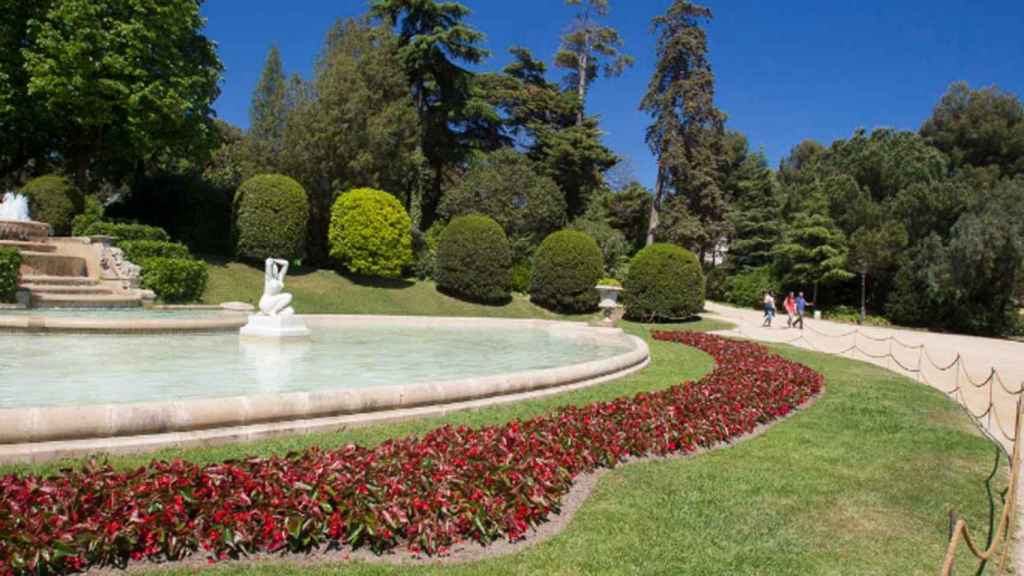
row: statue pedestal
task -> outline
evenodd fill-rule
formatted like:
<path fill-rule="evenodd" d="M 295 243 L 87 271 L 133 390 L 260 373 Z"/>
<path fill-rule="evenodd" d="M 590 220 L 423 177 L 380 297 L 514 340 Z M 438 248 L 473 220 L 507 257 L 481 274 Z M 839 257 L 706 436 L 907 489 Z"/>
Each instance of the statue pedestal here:
<path fill-rule="evenodd" d="M 269 338 L 301 338 L 310 336 L 310 332 L 303 319 L 297 316 L 278 316 L 250 315 L 247 324 L 240 329 L 240 336 L 246 337 Z"/>

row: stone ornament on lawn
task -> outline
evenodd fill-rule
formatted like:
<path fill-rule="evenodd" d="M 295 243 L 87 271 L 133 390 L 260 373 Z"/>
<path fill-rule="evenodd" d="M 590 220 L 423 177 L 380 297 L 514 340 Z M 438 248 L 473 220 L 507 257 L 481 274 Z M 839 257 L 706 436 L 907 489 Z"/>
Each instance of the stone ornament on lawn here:
<path fill-rule="evenodd" d="M 289 338 L 309 336 L 310 332 L 302 318 L 296 316 L 294 310 L 290 305 L 293 298 L 292 294 L 284 292 L 284 282 L 289 266 L 288 261 L 282 259 L 266 258 L 265 265 L 264 292 L 259 301 L 259 314 L 250 315 L 247 325 L 240 329 L 240 335 L 267 338 Z"/>
<path fill-rule="evenodd" d="M 612 316 L 615 311 L 618 307 L 618 300 L 623 288 L 620 286 L 608 283 L 601 283 L 594 287 L 598 290 L 600 298 L 599 307 L 602 311 L 604 317 L 601 323 L 607 326 L 614 326 L 615 320 Z"/>

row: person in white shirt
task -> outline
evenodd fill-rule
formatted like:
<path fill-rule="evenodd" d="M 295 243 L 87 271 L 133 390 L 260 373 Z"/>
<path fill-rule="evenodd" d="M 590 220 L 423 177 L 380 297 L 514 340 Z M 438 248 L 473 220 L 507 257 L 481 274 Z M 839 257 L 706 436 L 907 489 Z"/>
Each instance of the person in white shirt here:
<path fill-rule="evenodd" d="M 775 314 L 775 300 L 771 292 L 769 291 L 765 293 L 764 302 L 764 318 L 763 327 L 771 327 L 771 323 Z"/>

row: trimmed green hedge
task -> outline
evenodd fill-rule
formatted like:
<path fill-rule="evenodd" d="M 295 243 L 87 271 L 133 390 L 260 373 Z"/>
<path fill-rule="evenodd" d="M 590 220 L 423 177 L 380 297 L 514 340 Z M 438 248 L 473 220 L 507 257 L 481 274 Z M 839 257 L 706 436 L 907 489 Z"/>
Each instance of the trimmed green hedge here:
<path fill-rule="evenodd" d="M 142 283 L 144 287 L 154 291 L 162 301 L 170 303 L 185 303 L 199 301 L 205 289 L 208 279 L 208 272 L 205 262 L 188 259 L 156 257 L 146 259 L 138 263 L 142 268 Z"/>
<path fill-rule="evenodd" d="M 579 230 L 563 230 L 549 235 L 541 244 L 534 257 L 531 287 L 531 300 L 539 305 L 562 312 L 587 312 L 596 309 L 600 297 L 594 286 L 603 275 L 604 257 L 600 248 L 593 238 Z"/>
<path fill-rule="evenodd" d="M 627 318 L 641 321 L 678 320 L 692 317 L 703 309 L 705 297 L 705 287 L 703 274 L 699 261 L 693 253 L 678 246 L 658 243 L 650 245 L 642 250 L 631 260 L 628 275 L 624 284 L 624 301 Z"/>
<path fill-rule="evenodd" d="M 332 208 L 328 235 L 331 257 L 338 260 L 352 273 L 361 275 L 388 278 L 401 277 L 403 269 L 413 262 L 411 220 L 399 200 L 387 192 L 368 188 L 360 188 L 344 193 L 336 200 Z"/>
<path fill-rule="evenodd" d="M 445 228 L 439 239 L 436 258 L 435 278 L 441 290 L 469 300 L 489 303 L 505 301 L 510 298 L 510 283 L 511 253 L 507 237 L 499 224 L 489 217 L 480 215 L 468 215 L 454 218 Z"/>
<path fill-rule="evenodd" d="M 173 258 L 191 260 L 192 256 L 185 245 L 171 242 L 151 240 L 132 240 L 118 243 L 118 247 L 122 249 L 126 259 L 134 263 L 140 262 L 149 258 L 159 257 L 162 258 Z"/>
<path fill-rule="evenodd" d="M 236 255 L 245 259 L 262 260 L 271 257 L 289 260 L 300 259 L 304 256 L 309 215 L 309 205 L 306 192 L 298 182 L 287 176 L 275 174 L 253 176 L 241 185 L 235 195 L 233 208 Z"/>
<path fill-rule="evenodd" d="M 0 248 L 0 302 L 12 302 L 15 300 L 20 270 L 21 260 L 21 255 L 16 249 L 8 248 Z"/>
<path fill-rule="evenodd" d="M 127 223 L 95 222 L 85 228 L 82 234 L 84 236 L 96 236 L 101 235 L 114 237 L 118 242 L 142 240 L 169 242 L 170 238 L 166 231 L 161 228 L 139 224 Z"/>
<path fill-rule="evenodd" d="M 54 175 L 46 175 L 34 179 L 25 184 L 21 191 L 28 199 L 31 218 L 36 221 L 48 223 L 52 228 L 55 235 L 62 236 L 70 233 L 73 218 L 84 210 L 85 202 L 83 194 L 65 177 Z"/>

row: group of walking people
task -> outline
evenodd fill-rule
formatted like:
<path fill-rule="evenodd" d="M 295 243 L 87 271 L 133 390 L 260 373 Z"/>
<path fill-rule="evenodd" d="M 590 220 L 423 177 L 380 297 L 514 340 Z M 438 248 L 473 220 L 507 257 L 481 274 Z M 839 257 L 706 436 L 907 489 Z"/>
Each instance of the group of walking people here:
<path fill-rule="evenodd" d="M 802 331 L 804 326 L 804 316 L 808 303 L 805 299 L 803 291 L 794 296 L 794 292 L 790 292 L 784 301 L 783 306 L 787 315 L 787 327 L 799 327 Z M 770 328 L 776 311 L 776 303 L 775 298 L 771 291 L 765 292 L 764 303 L 764 321 L 762 325 Z"/>

